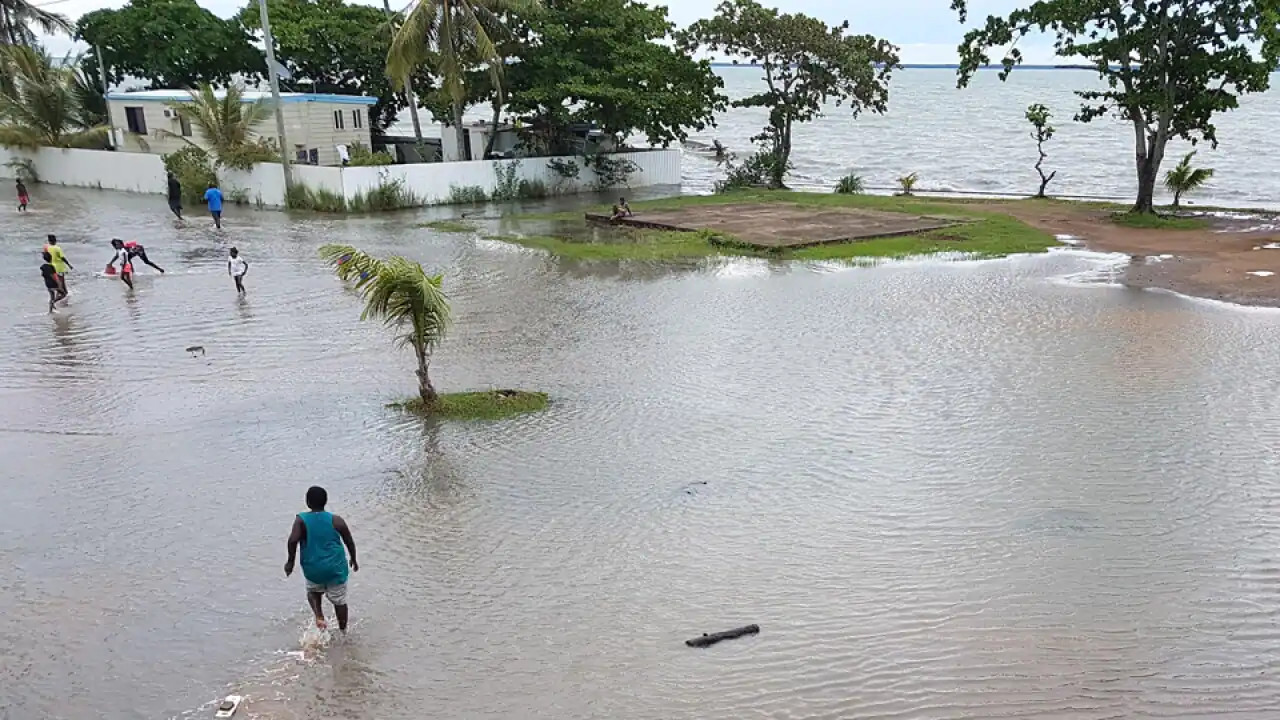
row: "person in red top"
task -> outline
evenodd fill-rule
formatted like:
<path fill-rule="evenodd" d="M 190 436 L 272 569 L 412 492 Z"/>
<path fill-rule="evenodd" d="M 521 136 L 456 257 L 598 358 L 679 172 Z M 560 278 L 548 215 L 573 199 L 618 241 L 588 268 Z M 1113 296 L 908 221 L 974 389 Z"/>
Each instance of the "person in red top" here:
<path fill-rule="evenodd" d="M 16 182 L 16 186 L 18 198 L 19 212 L 25 212 L 29 203 L 29 195 L 26 186 L 19 178 Z"/>
<path fill-rule="evenodd" d="M 151 262 L 147 256 L 145 248 L 140 244 L 135 241 L 123 242 L 123 246 L 129 253 L 129 259 L 131 260 L 135 258 L 140 259 L 147 265 L 157 270 L 164 275 L 164 269 Z"/>

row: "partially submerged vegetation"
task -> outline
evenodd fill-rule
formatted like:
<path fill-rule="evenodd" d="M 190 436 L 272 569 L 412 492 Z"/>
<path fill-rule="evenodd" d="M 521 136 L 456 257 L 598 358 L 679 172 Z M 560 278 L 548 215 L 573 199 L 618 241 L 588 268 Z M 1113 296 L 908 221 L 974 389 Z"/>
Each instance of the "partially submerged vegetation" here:
<path fill-rule="evenodd" d="M 1201 217 L 1191 217 L 1144 213 L 1125 212 L 1115 214 L 1110 217 L 1115 224 L 1125 227 L 1136 229 L 1172 230 L 1204 230 L 1212 225 L 1208 219 Z"/>
<path fill-rule="evenodd" d="M 467 233 L 475 231 L 476 227 L 468 223 L 455 220 L 439 220 L 423 223 L 419 226 L 421 227 L 447 233 Z"/>
<path fill-rule="evenodd" d="M 588 260 L 672 260 L 724 256 L 740 256 L 806 260 L 828 260 L 878 257 L 897 258 L 953 251 L 976 257 L 998 257 L 1020 253 L 1041 252 L 1059 243 L 1049 233 L 1033 228 L 987 204 L 969 201 L 842 194 L 825 194 L 767 191 L 744 191 L 718 195 L 684 197 L 633 204 L 638 213 L 646 209 L 671 209 L 742 202 L 791 204 L 826 208 L 841 207 L 923 215 L 943 215 L 963 221 L 950 227 L 903 236 L 876 238 L 793 249 L 766 250 L 752 247 L 725 233 L 708 230 L 690 232 L 620 228 L 601 228 L 609 233 L 608 241 L 584 241 L 560 235 L 498 236 L 493 238 L 547 251 L 558 256 Z"/>
<path fill-rule="evenodd" d="M 419 397 L 391 405 L 406 411 L 432 417 L 459 420 L 495 420 L 544 410 L 549 405 L 549 397 L 545 393 L 514 390 L 492 390 L 486 391 L 440 394 L 434 403 L 427 405 Z"/>

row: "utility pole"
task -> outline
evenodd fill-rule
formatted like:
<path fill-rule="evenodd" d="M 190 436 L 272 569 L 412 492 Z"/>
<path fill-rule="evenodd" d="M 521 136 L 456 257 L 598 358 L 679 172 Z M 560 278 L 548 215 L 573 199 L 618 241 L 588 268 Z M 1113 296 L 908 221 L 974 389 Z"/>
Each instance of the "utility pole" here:
<path fill-rule="evenodd" d="M 268 11 L 266 0 L 258 0 L 260 9 L 262 29 L 272 95 L 275 111 L 283 174 L 286 194 L 293 188 L 290 152 L 290 147 L 287 143 L 284 120 L 279 88 L 279 80 L 274 51 L 274 40 L 270 29 Z"/>
<path fill-rule="evenodd" d="M 404 85 L 414 130 L 415 138 L 419 141 L 423 140 L 416 97 L 413 87 L 411 77 L 406 76 L 404 79 Z M 390 6 L 389 0 L 383 0 L 384 7 L 385 11 L 389 18 L 394 17 Z"/>
<path fill-rule="evenodd" d="M 110 102 L 108 98 L 109 90 L 105 68 L 99 45 L 94 45 L 99 71 L 99 77 L 102 87 L 104 102 L 106 109 L 106 118 L 109 129 L 109 146 L 112 150 L 116 149 L 115 130 L 111 115 Z"/>

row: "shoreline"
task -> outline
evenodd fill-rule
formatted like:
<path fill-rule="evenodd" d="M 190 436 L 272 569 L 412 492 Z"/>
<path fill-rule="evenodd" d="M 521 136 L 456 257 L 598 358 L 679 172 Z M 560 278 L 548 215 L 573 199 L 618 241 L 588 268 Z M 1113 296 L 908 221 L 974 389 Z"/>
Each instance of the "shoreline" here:
<path fill-rule="evenodd" d="M 1110 208 L 1051 202 L 1039 203 L 1012 203 L 1000 204 L 1006 212 L 1028 224 L 1059 236 L 1076 238 L 1081 247 L 1094 251 L 1125 254 L 1131 259 L 1119 281 L 1126 287 L 1163 290 L 1181 295 L 1252 307 L 1280 307 L 1280 218 L 1269 222 L 1263 214 L 1226 213 L 1205 215 L 1206 227 L 1190 229 L 1138 228 L 1122 226 L 1112 221 Z"/>

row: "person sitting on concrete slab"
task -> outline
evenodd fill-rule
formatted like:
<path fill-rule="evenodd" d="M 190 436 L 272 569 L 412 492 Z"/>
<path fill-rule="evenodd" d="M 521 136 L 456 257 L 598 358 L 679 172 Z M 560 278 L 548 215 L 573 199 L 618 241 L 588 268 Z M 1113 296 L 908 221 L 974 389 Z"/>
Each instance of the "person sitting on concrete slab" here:
<path fill-rule="evenodd" d="M 613 206 L 610 221 L 615 222 L 625 217 L 629 217 L 633 215 L 633 213 L 624 197 L 620 197 L 618 203 Z"/>

